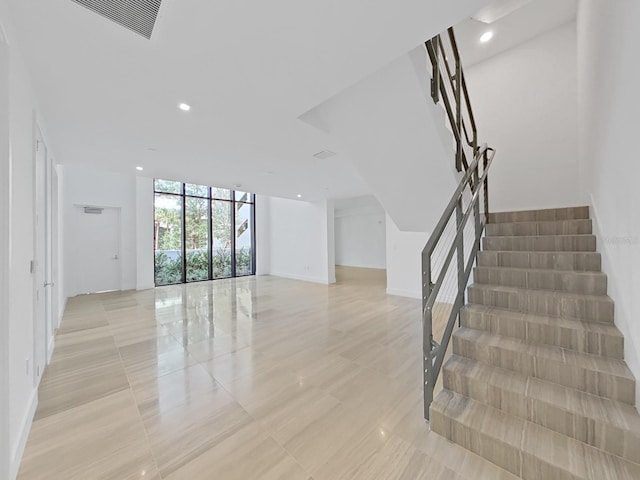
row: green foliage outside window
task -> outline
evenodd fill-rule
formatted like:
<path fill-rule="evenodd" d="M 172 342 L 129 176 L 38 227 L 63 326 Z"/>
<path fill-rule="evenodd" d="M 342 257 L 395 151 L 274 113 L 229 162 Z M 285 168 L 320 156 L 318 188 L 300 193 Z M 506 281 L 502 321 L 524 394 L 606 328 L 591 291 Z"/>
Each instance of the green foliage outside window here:
<path fill-rule="evenodd" d="M 186 281 L 204 280 L 209 278 L 209 215 L 212 221 L 213 247 L 211 263 L 211 273 L 213 278 L 231 277 L 232 273 L 232 203 L 227 201 L 213 200 L 206 198 L 156 193 L 155 212 L 155 231 L 156 246 L 155 277 L 157 285 L 181 283 L 182 277 L 183 225 L 186 227 L 184 236 L 186 255 Z M 252 275 L 251 248 L 243 247 L 235 250 L 236 275 Z M 155 190 L 159 192 L 182 194 L 183 188 L 181 183 L 163 180 L 155 180 Z M 187 193 L 208 195 L 208 188 L 195 185 L 187 185 Z M 215 198 L 231 198 L 228 190 L 213 188 Z M 240 236 L 245 233 L 246 229 L 236 233 Z M 185 203 L 183 224 L 183 198 Z"/>

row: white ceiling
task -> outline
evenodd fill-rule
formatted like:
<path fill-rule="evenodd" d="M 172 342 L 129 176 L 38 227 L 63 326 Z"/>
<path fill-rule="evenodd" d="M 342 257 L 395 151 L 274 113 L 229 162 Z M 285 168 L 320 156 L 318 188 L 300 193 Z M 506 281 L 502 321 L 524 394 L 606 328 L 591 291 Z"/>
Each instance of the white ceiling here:
<path fill-rule="evenodd" d="M 455 26 L 455 32 L 463 63 L 466 68 L 478 63 L 527 41 L 545 32 L 565 24 L 575 19 L 577 10 L 577 0 L 537 0 L 526 2 L 519 0 L 510 0 L 516 5 L 524 3 L 520 8 L 488 25 L 471 17 Z M 494 35 L 489 42 L 482 44 L 479 40 L 480 36 L 487 31 L 492 31 Z M 498 0 L 495 4 L 504 8 L 505 0 Z"/>
<path fill-rule="evenodd" d="M 438 31 L 465 18 L 486 4 L 486 0 L 443 2 L 436 0 L 271 0 L 164 0 L 151 41 L 145 39 L 68 0 L 10 0 L 12 22 L 18 34 L 18 42 L 29 68 L 46 125 L 50 143 L 59 163 L 88 165 L 131 173 L 136 165 L 144 166 L 144 175 L 231 187 L 236 184 L 258 193 L 311 200 L 329 197 L 339 198 L 372 193 L 326 134 L 300 121 L 297 117 L 402 55 Z M 334 150 L 338 155 L 324 161 L 311 157 L 320 150 Z M 176 109 L 179 102 L 191 103 L 193 109 L 187 113 Z"/>

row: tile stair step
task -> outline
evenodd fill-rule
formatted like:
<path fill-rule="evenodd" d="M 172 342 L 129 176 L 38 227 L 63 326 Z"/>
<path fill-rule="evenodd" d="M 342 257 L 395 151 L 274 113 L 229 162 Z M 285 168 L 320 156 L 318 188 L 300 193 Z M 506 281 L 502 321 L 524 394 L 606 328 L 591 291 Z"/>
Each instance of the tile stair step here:
<path fill-rule="evenodd" d="M 482 239 L 483 250 L 490 251 L 571 251 L 594 252 L 596 248 L 596 239 L 594 235 L 586 234 L 582 235 L 540 235 L 518 236 L 487 236 Z"/>
<path fill-rule="evenodd" d="M 485 267 L 481 266 L 475 268 L 473 277 L 476 283 L 510 286 L 522 288 L 545 290 L 553 290 L 592 295 L 607 295 L 607 275 L 597 272 L 581 272 L 503 267 Z"/>
<path fill-rule="evenodd" d="M 640 465 L 591 446 L 536 424 L 514 416 L 462 395 L 445 389 L 438 394 L 431 407 L 431 429 L 441 435 L 526 480 L 552 479 L 557 480 L 636 480 L 640 477 Z"/>
<path fill-rule="evenodd" d="M 546 269 L 568 271 L 586 271 L 601 272 L 601 255 L 596 252 L 537 252 L 515 251 L 479 251 L 478 263 L 480 266 Z"/>
<path fill-rule="evenodd" d="M 589 219 L 589 206 L 574 207 L 549 209 L 517 211 L 489 213 L 489 223 L 506 223 L 523 222 L 546 221 Z"/>
<path fill-rule="evenodd" d="M 635 380 L 631 372 L 623 360 L 581 353 L 553 346 L 530 344 L 523 340 L 494 334 L 489 332 L 461 327 L 453 333 L 453 353 L 498 367 L 514 371 L 543 380 L 632 405 L 635 405 Z"/>
<path fill-rule="evenodd" d="M 461 323 L 464 327 L 491 332 L 499 335 L 516 338 L 532 343 L 555 346 L 583 353 L 612 357 L 620 359 L 624 359 L 624 337 L 614 325 L 596 323 L 550 316 L 528 314 L 500 308 L 472 304 L 464 307 L 461 312 Z"/>
<path fill-rule="evenodd" d="M 453 354 L 443 366 L 443 387 L 510 414 L 537 424 L 633 462 L 640 463 L 640 416 L 633 406 L 569 388 L 512 371 L 493 366 Z"/>
<path fill-rule="evenodd" d="M 579 219 L 577 220 L 540 221 L 530 222 L 500 223 L 490 223 L 486 225 L 486 236 L 521 236 L 544 235 L 561 235 L 592 234 L 592 219 Z"/>
<path fill-rule="evenodd" d="M 608 296 L 600 295 L 585 295 L 563 292 L 527 289 L 505 286 L 480 284 L 476 283 L 468 287 L 468 303 L 473 304 L 479 304 L 539 315 L 546 315 L 565 318 L 572 318 L 587 321 L 612 324 L 614 320 L 614 303 Z"/>

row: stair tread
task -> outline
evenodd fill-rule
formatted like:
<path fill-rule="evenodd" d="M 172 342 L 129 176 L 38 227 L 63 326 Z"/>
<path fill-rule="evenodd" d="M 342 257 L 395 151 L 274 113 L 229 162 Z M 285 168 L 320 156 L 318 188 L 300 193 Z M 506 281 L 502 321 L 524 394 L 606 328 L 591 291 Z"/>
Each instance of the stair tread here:
<path fill-rule="evenodd" d="M 433 411 L 442 415 L 469 430 L 481 432 L 484 436 L 493 438 L 497 443 L 522 451 L 520 470 L 517 474 L 524 478 L 533 478 L 537 471 L 535 459 L 541 462 L 555 471 L 560 470 L 567 472 L 573 478 L 581 478 L 589 480 L 616 479 L 630 480 L 640 478 L 640 465 L 531 422 L 526 421 L 460 394 L 447 390 L 442 390 L 432 404 Z M 475 448 L 484 448 L 482 444 Z"/>
<path fill-rule="evenodd" d="M 536 238 L 545 237 L 555 238 L 560 237 L 591 237 L 596 236 L 593 234 L 544 234 L 540 235 L 497 235 L 489 237 L 493 239 L 508 238 L 515 238 L 520 239 L 528 237 Z"/>
<path fill-rule="evenodd" d="M 534 272 L 547 273 L 568 274 L 585 277 L 590 277 L 594 276 L 601 277 L 606 277 L 606 274 L 602 272 L 590 271 L 563 270 L 551 269 L 547 269 L 524 267 L 512 267 L 490 266 L 478 266 L 474 269 L 495 270 L 520 271 Z"/>
<path fill-rule="evenodd" d="M 582 329 L 596 333 L 609 335 L 621 338 L 625 338 L 615 325 L 609 324 L 582 321 L 578 319 L 528 313 L 491 306 L 476 304 L 467 304 L 462 308 L 469 311 L 488 314 L 489 313 L 514 317 L 521 317 L 530 322 L 546 325 L 557 325 L 565 328 L 578 329 Z"/>
<path fill-rule="evenodd" d="M 465 357 L 453 355 L 447 361 L 443 368 L 446 371 L 454 371 L 459 374 L 469 376 L 481 379 L 488 385 L 495 386 L 512 391 L 527 398 L 533 398 L 548 403 L 552 403 L 559 408 L 597 421 L 606 422 L 621 430 L 634 432 L 640 436 L 640 416 L 634 406 L 562 385 L 550 382 L 518 372 L 508 370 Z"/>
<path fill-rule="evenodd" d="M 579 366 L 587 370 L 592 370 L 624 378 L 635 382 L 635 378 L 624 361 L 625 360 L 579 352 L 555 346 L 529 343 L 523 340 L 496 334 L 489 332 L 461 327 L 454 332 L 453 336 L 462 338 L 477 343 L 487 344 L 509 350 L 529 353 L 539 358 L 544 358 L 561 363 L 574 366 Z"/>
<path fill-rule="evenodd" d="M 526 292 L 537 293 L 544 292 L 545 295 L 549 295 L 574 298 L 590 298 L 607 301 L 613 303 L 613 300 L 607 295 L 581 294 L 559 291 L 535 290 L 537 289 L 513 287 L 501 285 L 485 284 L 474 283 L 468 287 L 471 288 L 475 288 L 495 290 L 507 293 L 515 293 Z"/>
<path fill-rule="evenodd" d="M 601 255 L 597 252 L 590 252 L 580 251 L 576 252 L 568 251 L 538 251 L 487 250 L 479 252 L 478 260 L 479 264 L 483 265 L 506 266 L 501 264 L 506 263 L 508 267 L 515 265 L 525 268 L 529 268 L 535 264 L 539 269 L 561 271 L 586 271 L 601 272 Z"/>
<path fill-rule="evenodd" d="M 489 214 L 489 223 L 506 223 L 510 222 L 512 218 L 520 217 L 524 217 L 526 221 L 551 221 L 560 220 L 589 219 L 589 206 L 578 206 L 576 207 L 565 207 L 557 208 L 535 209 L 501 212 L 494 212 Z M 507 219 L 503 222 L 501 219 Z"/>
<path fill-rule="evenodd" d="M 592 220 L 586 217 L 585 219 L 571 219 L 549 220 L 528 220 L 508 222 L 489 222 L 488 225 L 510 225 L 533 224 L 553 224 L 569 222 L 584 222 Z"/>
<path fill-rule="evenodd" d="M 596 248 L 596 237 L 592 234 L 570 234 L 566 235 L 509 235 L 485 236 L 482 240 L 482 246 L 484 251 L 526 251 L 530 252 L 547 251 L 552 251 L 595 252 Z"/>

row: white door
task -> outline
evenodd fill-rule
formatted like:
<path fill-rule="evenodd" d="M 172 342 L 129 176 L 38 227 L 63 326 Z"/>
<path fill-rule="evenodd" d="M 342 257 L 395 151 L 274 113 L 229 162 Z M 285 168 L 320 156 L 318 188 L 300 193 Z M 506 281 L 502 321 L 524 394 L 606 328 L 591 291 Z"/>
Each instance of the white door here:
<path fill-rule="evenodd" d="M 76 293 L 92 293 L 117 290 L 121 290 L 120 229 L 120 210 L 115 208 L 90 207 L 76 206 L 76 228 L 77 236 L 75 240 L 76 247 L 72 261 L 75 267 L 75 277 L 79 282 L 76 289 Z"/>
<path fill-rule="evenodd" d="M 58 221 L 59 217 L 59 206 L 58 197 L 59 193 L 58 186 L 58 175 L 54 164 L 51 160 L 49 164 L 49 169 L 51 176 L 51 228 L 50 232 L 51 240 L 51 253 L 50 270 L 51 274 L 49 282 L 50 284 L 50 297 L 51 323 L 52 333 L 59 328 L 60 320 L 60 307 L 59 298 L 60 294 L 59 275 L 60 268 L 59 267 L 59 225 Z"/>
<path fill-rule="evenodd" d="M 47 185 L 46 179 L 47 149 L 39 130 L 37 130 L 35 166 L 34 170 L 35 176 L 35 216 L 34 220 L 35 226 L 34 259 L 32 268 L 34 279 L 34 362 L 33 369 L 34 385 L 38 385 L 47 361 L 47 348 L 48 344 L 47 325 L 50 323 L 47 318 L 46 278 L 48 259 L 46 254 L 47 248 Z"/>

